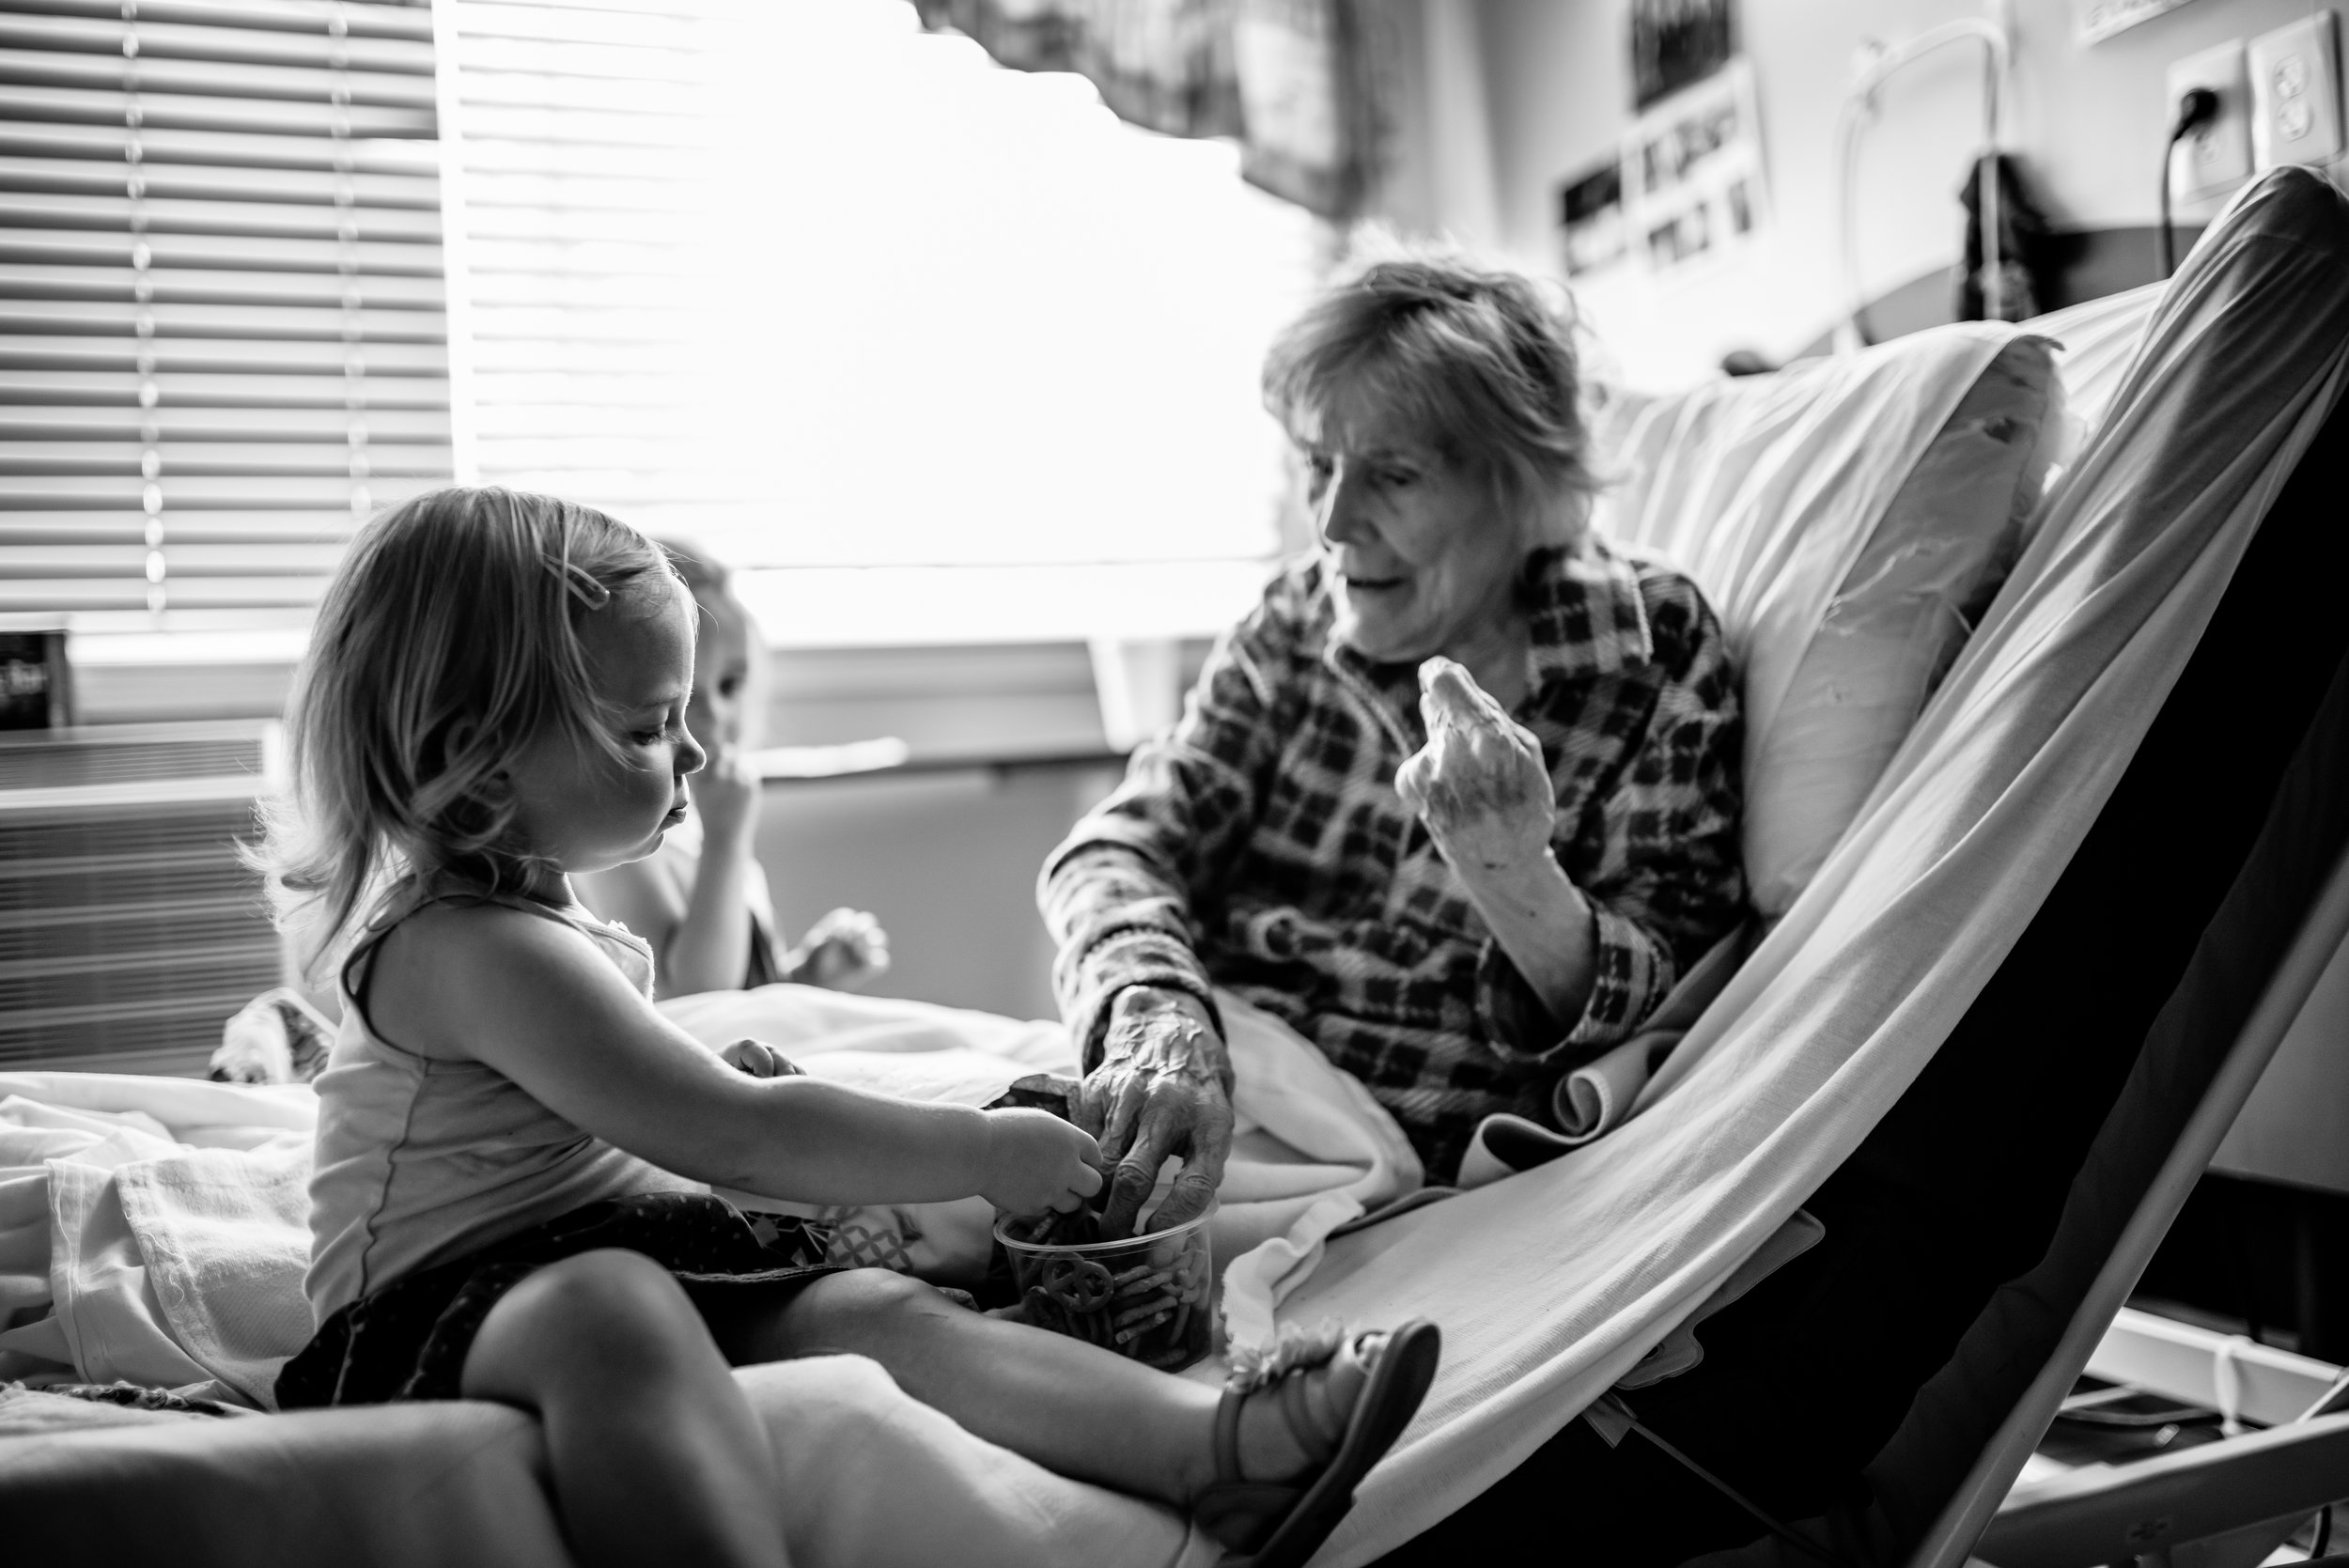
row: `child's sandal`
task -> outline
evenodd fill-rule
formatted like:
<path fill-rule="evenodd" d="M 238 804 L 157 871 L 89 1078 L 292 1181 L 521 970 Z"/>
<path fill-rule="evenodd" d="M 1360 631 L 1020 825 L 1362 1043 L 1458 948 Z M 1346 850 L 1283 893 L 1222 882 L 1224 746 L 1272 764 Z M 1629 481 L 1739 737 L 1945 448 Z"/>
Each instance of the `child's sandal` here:
<path fill-rule="evenodd" d="M 1252 1368 L 1236 1369 L 1223 1390 L 1214 1424 L 1216 1481 L 1192 1505 L 1193 1521 L 1231 1551 L 1221 1568 L 1286 1568 L 1306 1561 L 1350 1508 L 1356 1487 L 1409 1423 L 1432 1381 L 1441 1349 L 1439 1334 L 1434 1324 L 1416 1318 L 1383 1335 L 1284 1335 L 1277 1348 Z M 1308 1454 L 1326 1455 L 1317 1473 L 1292 1483 L 1250 1482 L 1242 1479 L 1237 1454 L 1240 1408 L 1253 1393 L 1272 1390 L 1293 1436 Z M 1366 1362 L 1366 1371 L 1352 1406 L 1341 1421 L 1329 1405 L 1328 1379 L 1313 1380 L 1306 1374 L 1344 1358 Z"/>

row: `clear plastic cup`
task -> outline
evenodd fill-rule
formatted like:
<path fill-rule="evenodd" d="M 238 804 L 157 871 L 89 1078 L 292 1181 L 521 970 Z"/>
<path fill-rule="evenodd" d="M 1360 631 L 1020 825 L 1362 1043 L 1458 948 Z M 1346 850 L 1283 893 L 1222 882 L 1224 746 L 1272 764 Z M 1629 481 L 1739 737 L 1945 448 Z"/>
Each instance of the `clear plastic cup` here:
<path fill-rule="evenodd" d="M 1019 1234 L 1026 1222 L 1008 1217 L 998 1221 L 994 1234 L 1005 1248 L 1027 1322 L 1101 1346 L 1160 1370 L 1177 1371 L 1206 1358 L 1213 1344 L 1210 1305 L 1212 1265 L 1206 1213 L 1173 1229 L 1112 1241 L 1081 1244 L 1025 1240 Z"/>

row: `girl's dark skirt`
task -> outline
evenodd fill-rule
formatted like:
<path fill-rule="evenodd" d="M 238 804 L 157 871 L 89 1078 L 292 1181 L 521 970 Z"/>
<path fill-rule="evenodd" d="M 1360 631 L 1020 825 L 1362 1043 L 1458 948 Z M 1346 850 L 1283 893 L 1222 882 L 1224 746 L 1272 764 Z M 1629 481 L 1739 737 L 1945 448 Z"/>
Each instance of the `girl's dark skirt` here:
<path fill-rule="evenodd" d="M 641 1253 L 670 1271 L 705 1312 L 719 1299 L 753 1286 L 786 1296 L 817 1277 L 840 1270 L 822 1264 L 828 1233 L 796 1219 L 761 1215 L 754 1222 L 725 1201 L 705 1194 L 667 1192 L 597 1202 L 456 1259 L 412 1271 L 335 1311 L 280 1373 L 274 1390 L 281 1409 L 459 1397 L 460 1374 L 473 1341 L 489 1313 L 505 1294 L 541 1266 L 587 1251 L 616 1248 Z"/>

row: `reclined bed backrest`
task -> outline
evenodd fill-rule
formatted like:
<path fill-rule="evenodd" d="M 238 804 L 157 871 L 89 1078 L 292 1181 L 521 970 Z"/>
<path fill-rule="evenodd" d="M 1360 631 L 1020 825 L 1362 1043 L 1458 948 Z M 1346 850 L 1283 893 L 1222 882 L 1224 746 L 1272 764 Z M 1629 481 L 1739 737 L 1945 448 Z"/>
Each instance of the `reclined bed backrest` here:
<path fill-rule="evenodd" d="M 2049 344 L 2005 327 L 1971 325 L 1922 334 L 1856 355 L 1652 399 L 1617 392 L 1593 411 L 1594 443 L 1610 482 L 1594 521 L 1611 540 L 1661 555 L 1693 576 L 1720 615 L 1746 680 L 1746 855 L 1751 903 L 1766 918 L 1784 913 L 1843 832 L 2015 557 L 2063 427 Z"/>
<path fill-rule="evenodd" d="M 2349 200 L 2303 170 L 2268 175 L 2203 240 L 2169 293 L 2079 474 L 2111 485 L 2115 464 L 2129 471 L 2112 534 L 2142 536 L 2243 448 L 2245 431 L 2292 417 L 2325 419 L 2273 498 L 2187 664 L 2097 820 L 2017 944 L 1925 1071 L 1833 1178 L 1917 1194 L 1949 1224 L 1945 1244 L 1976 1259 L 1964 1281 L 1979 1304 L 1867 1470 L 1867 1497 L 1812 1525 L 1847 1562 L 1891 1564 L 1928 1542 L 1933 1564 L 1959 1563 L 2027 1452 L 2007 1444 L 2003 1467 L 1979 1461 L 2036 1382 L 2043 1422 L 2103 1326 L 2080 1315 L 2103 1270 L 2096 1318 L 2145 1261 L 2184 1191 L 2153 1185 L 2232 1051 L 2268 1049 L 2244 1029 L 2349 845 L 2349 618 L 2339 612 L 2340 496 L 2349 476 L 2349 408 L 2338 402 L 2349 327 Z M 1773 1540 L 1738 1555 L 1745 1563 L 1799 1561 Z M 2288 402 L 2314 380 L 2321 390 L 2297 417 Z"/>

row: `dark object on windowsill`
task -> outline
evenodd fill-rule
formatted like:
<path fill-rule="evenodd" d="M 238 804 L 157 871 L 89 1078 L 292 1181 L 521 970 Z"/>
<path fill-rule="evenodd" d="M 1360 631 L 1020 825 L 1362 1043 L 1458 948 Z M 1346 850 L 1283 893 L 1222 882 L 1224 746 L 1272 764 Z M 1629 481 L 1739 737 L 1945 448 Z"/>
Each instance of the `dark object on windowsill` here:
<path fill-rule="evenodd" d="M 1995 158 L 1998 201 L 1998 249 L 1999 257 L 1999 318 L 2016 322 L 2042 313 L 2051 280 L 2049 244 L 2051 226 L 2046 214 L 2023 185 L 2015 160 L 2004 154 L 1985 155 L 1971 167 L 1959 194 L 1967 217 L 1963 265 L 1959 283 L 1956 317 L 1962 320 L 1986 319 L 1986 272 L 1983 252 L 1981 201 L 1984 165 Z"/>
<path fill-rule="evenodd" d="M 59 729 L 70 724 L 70 673 L 65 652 L 65 632 L 55 628 L 0 628 L 0 730 Z"/>

